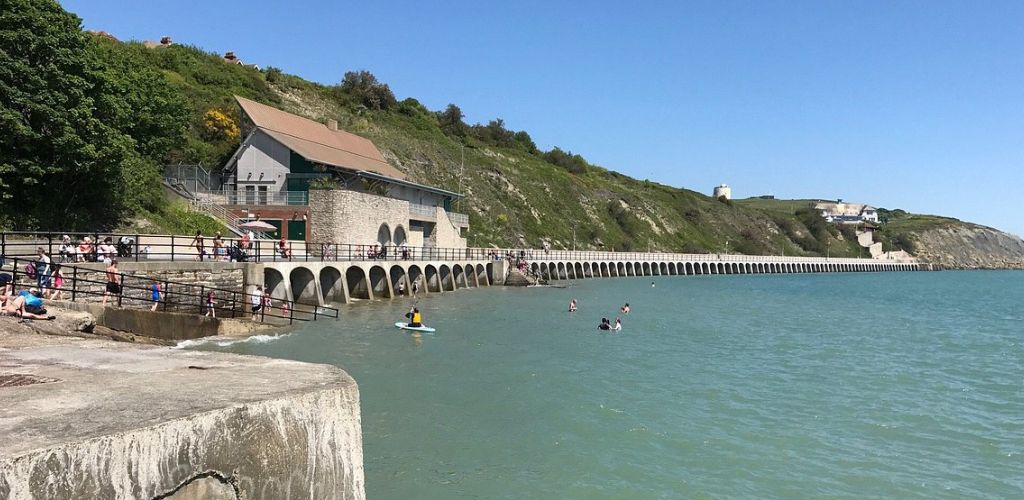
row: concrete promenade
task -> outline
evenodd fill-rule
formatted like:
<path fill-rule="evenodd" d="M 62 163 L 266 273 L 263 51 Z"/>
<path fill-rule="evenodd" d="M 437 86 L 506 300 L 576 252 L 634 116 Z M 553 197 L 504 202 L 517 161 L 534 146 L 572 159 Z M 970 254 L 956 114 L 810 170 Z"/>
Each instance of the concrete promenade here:
<path fill-rule="evenodd" d="M 519 251 L 468 248 L 455 250 L 442 259 L 374 260 L 299 260 L 262 262 L 265 287 L 277 298 L 322 305 L 328 302 L 350 302 L 354 300 L 390 299 L 399 296 L 400 286 L 408 293 L 416 282 L 419 293 L 441 293 L 480 286 L 503 285 L 512 262 L 503 257 L 510 251 L 518 257 Z M 914 262 L 889 260 L 840 258 L 692 254 L 523 250 L 529 272 L 550 281 L 621 277 L 818 273 L 843 272 L 886 272 L 932 270 L 931 266 Z M 487 256 L 495 251 L 501 258 Z"/>

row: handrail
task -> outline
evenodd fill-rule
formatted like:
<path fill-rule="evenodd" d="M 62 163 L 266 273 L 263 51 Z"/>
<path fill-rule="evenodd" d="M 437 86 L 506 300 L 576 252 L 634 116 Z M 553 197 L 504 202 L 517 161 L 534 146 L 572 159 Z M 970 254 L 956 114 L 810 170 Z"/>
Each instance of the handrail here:
<path fill-rule="evenodd" d="M 220 260 L 264 262 L 287 261 L 435 260 L 492 260 L 521 259 L 531 261 L 607 261 L 779 263 L 832 263 L 915 264 L 917 260 L 822 257 L 766 256 L 735 254 L 696 254 L 645 252 L 576 251 L 515 248 L 481 248 L 477 247 L 451 248 L 422 246 L 363 244 L 323 242 L 285 241 L 282 249 L 280 241 L 260 240 L 246 242 L 241 238 L 222 238 L 224 253 L 217 255 L 213 250 L 212 237 L 205 237 L 204 253 L 201 259 L 192 236 L 95 233 L 65 233 L 73 237 L 86 235 L 92 237 L 109 236 L 116 241 L 126 236 L 132 243 L 118 249 L 117 255 L 122 259 L 141 260 Z M 0 234 L 0 254 L 15 257 L 31 257 L 36 255 L 36 248 L 42 246 L 50 256 L 61 248 L 61 235 L 56 233 L 7 232 Z M 101 260 L 94 245 L 91 253 L 85 255 L 87 260 Z"/>
<path fill-rule="evenodd" d="M 245 317 L 252 312 L 246 312 L 252 294 L 240 291 L 118 272 L 120 287 L 114 298 L 118 307 L 129 305 L 151 308 L 153 304 L 151 293 L 153 284 L 157 282 L 160 286 L 159 308 L 164 311 L 205 313 L 208 309 L 206 305 L 207 294 L 213 292 L 215 299 L 213 310 L 222 317 L 228 313 L 230 318 Z M 59 265 L 64 284 L 59 290 L 69 292 L 69 301 L 75 301 L 80 296 L 103 296 L 109 294 L 104 290 L 108 282 L 107 270 L 53 263 L 48 274 L 39 274 L 43 263 L 35 259 L 7 257 L 11 264 L 12 282 L 15 288 L 24 284 L 19 278 L 35 279 L 35 286 L 43 292 L 47 290 L 58 290 L 53 284 L 53 265 Z M 320 318 L 339 319 L 339 309 L 325 306 L 314 306 L 312 311 L 306 310 L 302 304 L 290 300 L 271 299 L 281 305 L 281 315 L 262 307 L 260 313 L 260 322 L 268 318 L 287 320 L 290 325 L 296 321 L 315 321 Z M 37 276 L 33 278 L 24 270 L 30 262 L 36 266 Z M 104 278 L 100 280 L 86 277 L 97 273 Z M 138 285 L 130 284 L 128 280 L 144 282 Z M 49 287 L 43 282 L 45 277 L 49 277 Z M 101 286 L 101 291 L 96 291 L 96 286 Z"/>

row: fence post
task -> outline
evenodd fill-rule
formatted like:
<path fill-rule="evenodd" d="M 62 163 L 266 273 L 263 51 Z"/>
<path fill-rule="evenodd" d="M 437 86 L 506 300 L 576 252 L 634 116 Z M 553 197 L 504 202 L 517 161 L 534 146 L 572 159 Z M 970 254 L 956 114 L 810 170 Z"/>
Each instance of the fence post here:
<path fill-rule="evenodd" d="M 2 232 L 4 233 L 0 233 L 0 256 L 6 257 L 7 253 L 6 252 L 6 232 Z"/>
<path fill-rule="evenodd" d="M 53 246 L 53 241 L 52 233 L 48 233 L 47 235 L 48 243 L 48 247 L 47 256 L 51 257 L 52 260 L 53 252 L 52 248 Z"/>
<path fill-rule="evenodd" d="M 120 308 L 122 305 L 123 294 L 125 282 L 125 277 L 124 273 L 120 273 L 120 282 L 118 288 L 117 306 Z"/>
<path fill-rule="evenodd" d="M 139 249 L 141 246 L 141 238 L 139 234 L 136 234 L 134 241 L 134 248 L 132 249 L 135 257 L 135 261 L 138 262 L 139 260 Z"/>
<path fill-rule="evenodd" d="M 175 237 L 172 233 L 171 238 L 171 261 L 173 262 L 175 259 Z"/>
<path fill-rule="evenodd" d="M 289 309 L 289 325 L 293 324 L 294 319 L 295 303 L 291 301 Z M 289 303 L 286 298 L 284 302 L 285 303 Z M 314 315 L 315 313 L 315 307 L 314 309 Z"/>
<path fill-rule="evenodd" d="M 231 299 L 231 317 L 233 320 L 236 316 L 236 312 L 237 298 L 238 292 L 232 292 Z"/>
<path fill-rule="evenodd" d="M 169 283 L 165 280 L 164 284 L 163 303 L 163 311 L 166 312 L 167 310 L 168 302 L 170 298 L 169 291 Z"/>
<path fill-rule="evenodd" d="M 78 266 L 74 266 L 72 274 L 72 282 L 71 299 L 72 303 L 76 299 L 77 285 L 77 276 Z"/>
<path fill-rule="evenodd" d="M 200 305 L 199 308 L 199 314 L 203 315 L 203 309 L 205 293 L 205 286 L 201 285 L 200 289 L 199 300 Z"/>

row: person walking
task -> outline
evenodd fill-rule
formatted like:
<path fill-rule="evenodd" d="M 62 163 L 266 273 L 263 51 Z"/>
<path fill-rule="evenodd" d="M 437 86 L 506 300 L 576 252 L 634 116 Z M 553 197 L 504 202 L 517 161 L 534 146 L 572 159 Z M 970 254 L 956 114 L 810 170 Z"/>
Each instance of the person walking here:
<path fill-rule="evenodd" d="M 153 303 L 151 307 L 151 311 L 156 311 L 159 305 L 161 298 L 161 287 L 160 282 L 154 281 L 150 288 L 151 292 L 151 299 Z"/>
<path fill-rule="evenodd" d="M 209 291 L 207 294 L 205 304 L 206 302 L 206 312 L 205 316 L 210 317 L 216 318 L 215 301 L 215 295 L 213 291 Z"/>
<path fill-rule="evenodd" d="M 204 238 L 201 233 L 202 232 L 197 230 L 196 235 L 191 244 L 193 246 L 196 248 L 198 253 L 197 260 L 202 261 L 204 260 L 205 252 L 205 245 Z"/>
<path fill-rule="evenodd" d="M 251 306 L 252 312 L 252 320 L 256 321 L 261 310 L 263 306 L 263 296 L 264 294 L 262 286 L 257 286 L 253 292 L 250 297 Z"/>
<path fill-rule="evenodd" d="M 52 279 L 52 286 L 49 300 L 60 300 L 62 297 L 62 291 L 64 280 L 61 264 L 53 264 Z"/>
<path fill-rule="evenodd" d="M 122 279 L 118 269 L 118 263 L 117 259 L 112 259 L 111 263 L 106 269 L 106 273 L 107 281 L 102 303 L 103 306 L 106 306 L 109 296 L 114 295 L 119 296 L 122 292 Z"/>

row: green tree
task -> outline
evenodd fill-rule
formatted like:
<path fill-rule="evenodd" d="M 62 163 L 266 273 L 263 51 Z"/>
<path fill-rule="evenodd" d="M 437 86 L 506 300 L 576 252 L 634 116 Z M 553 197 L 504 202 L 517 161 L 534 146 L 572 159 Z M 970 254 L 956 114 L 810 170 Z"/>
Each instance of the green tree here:
<path fill-rule="evenodd" d="M 9 214 L 8 225 L 15 229 L 93 229 L 111 225 L 134 208 L 146 203 L 152 204 L 160 189 L 156 158 L 180 142 L 183 116 L 157 72 L 141 73 L 115 64 L 106 65 L 102 48 L 80 29 L 80 19 L 64 10 L 53 0 L 5 0 L 0 11 L 0 192 L 0 213 Z"/>
<path fill-rule="evenodd" d="M 354 99 L 359 104 L 363 105 L 372 110 L 388 110 L 394 108 L 397 104 L 397 100 L 387 84 L 378 81 L 376 77 L 367 70 L 345 72 L 340 88 L 342 93 Z"/>
<path fill-rule="evenodd" d="M 463 120 L 464 115 L 460 108 L 454 104 L 449 104 L 444 111 L 438 113 L 438 121 L 441 128 L 444 133 L 451 136 L 464 137 L 467 131 L 467 127 Z"/>

